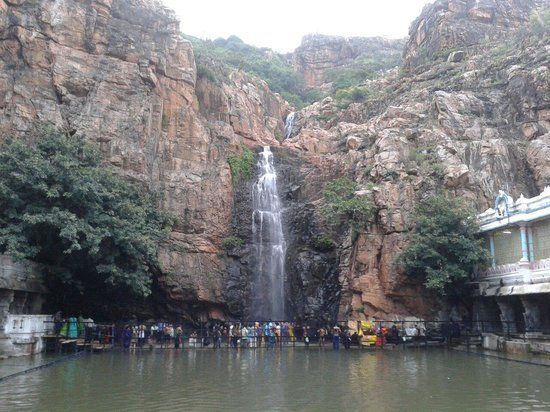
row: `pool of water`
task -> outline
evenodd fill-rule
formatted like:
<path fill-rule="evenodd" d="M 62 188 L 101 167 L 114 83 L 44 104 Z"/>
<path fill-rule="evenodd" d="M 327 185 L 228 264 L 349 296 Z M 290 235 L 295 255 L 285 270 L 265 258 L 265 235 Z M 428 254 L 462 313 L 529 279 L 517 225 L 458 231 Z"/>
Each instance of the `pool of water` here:
<path fill-rule="evenodd" d="M 5 359 L 0 359 L 0 380 L 10 375 L 18 373 L 34 368 L 46 365 L 62 357 L 54 354 L 41 353 L 31 356 L 26 356 L 12 357 Z"/>
<path fill-rule="evenodd" d="M 523 364 L 440 349 L 417 349 L 370 352 L 357 350 L 335 352 L 316 348 L 286 348 L 273 350 L 186 350 L 177 352 L 173 350 L 158 350 L 131 353 L 119 352 L 88 355 L 0 382 L 0 409 L 54 411 L 68 410 L 91 411 L 111 410 L 122 411 L 146 410 L 167 411 L 175 410 L 196 411 L 263 411 L 374 410 L 444 410 L 455 411 L 550 410 L 550 367 Z"/>

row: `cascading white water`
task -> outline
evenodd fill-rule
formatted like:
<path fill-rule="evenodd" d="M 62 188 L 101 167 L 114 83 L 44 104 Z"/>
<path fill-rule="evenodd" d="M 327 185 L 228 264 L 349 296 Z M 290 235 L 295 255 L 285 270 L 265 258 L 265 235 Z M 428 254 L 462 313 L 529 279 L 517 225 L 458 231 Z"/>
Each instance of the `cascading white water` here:
<path fill-rule="evenodd" d="M 287 116 L 285 120 L 284 130 L 285 134 L 285 138 L 289 138 L 292 132 L 293 125 L 295 117 L 295 112 L 290 112 Z"/>
<path fill-rule="evenodd" d="M 284 291 L 285 275 L 285 265 L 286 245 L 283 232 L 281 203 L 277 189 L 277 176 L 273 161 L 273 155 L 269 146 L 265 146 L 258 161 L 259 177 L 253 188 L 253 205 L 252 228 L 255 249 L 256 271 L 252 289 L 252 315 L 257 319 L 265 320 L 272 319 L 281 320 L 285 318 L 285 295 Z"/>

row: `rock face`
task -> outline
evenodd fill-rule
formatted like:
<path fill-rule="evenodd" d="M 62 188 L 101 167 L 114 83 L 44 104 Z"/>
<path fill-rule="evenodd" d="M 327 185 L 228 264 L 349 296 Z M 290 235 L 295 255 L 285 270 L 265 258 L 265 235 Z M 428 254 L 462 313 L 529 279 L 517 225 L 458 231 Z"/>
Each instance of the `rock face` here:
<path fill-rule="evenodd" d="M 295 134 L 283 144 L 301 152 L 309 161 L 303 162 L 302 174 L 323 173 L 314 164 L 326 166 L 322 180 L 326 182 L 338 174 L 351 174 L 364 189 L 362 193 L 371 197 L 378 212 L 367 230 L 354 239 L 347 233 L 337 233 L 341 295 L 338 317 L 343 318 L 373 315 L 384 318 L 409 315 L 436 316 L 443 307 L 419 284 L 404 277 L 394 265 L 394 259 L 403 247 L 408 216 L 416 201 L 430 193 L 445 191 L 463 199 L 477 210 L 484 210 L 492 204 L 495 194 L 502 189 L 517 196 L 538 193 L 550 182 L 547 107 L 550 100 L 549 37 L 548 33 L 516 36 L 509 32 L 496 48 L 488 41 L 480 53 L 471 53 L 460 61 L 437 60 L 411 71 L 395 71 L 367 85 L 372 97 L 363 103 L 354 103 L 342 111 L 330 97 L 304 109 L 296 114 Z M 443 44 L 446 38 L 440 35 L 437 25 L 428 25 L 426 36 L 435 44 Z M 423 11 L 423 16 L 434 16 L 442 6 L 449 7 L 456 2 L 437 2 Z M 310 199 L 310 204 L 322 203 L 321 190 L 303 189 L 319 195 Z M 413 62 L 410 43 L 404 53 Z M 479 17 L 474 13 L 469 19 L 475 27 Z"/>
<path fill-rule="evenodd" d="M 404 67 L 413 67 L 424 63 L 436 55 L 441 55 L 445 59 L 454 50 L 464 48 L 473 48 L 486 42 L 500 38 L 513 29 L 525 25 L 535 7 L 543 5 L 544 0 L 438 0 L 426 6 L 419 17 L 411 25 L 409 31 L 409 38 L 404 51 Z"/>
<path fill-rule="evenodd" d="M 304 75 L 306 88 L 318 88 L 328 81 L 327 75 L 331 70 L 344 67 L 352 64 L 354 60 L 361 56 L 384 57 L 394 56 L 401 53 L 403 42 L 400 40 L 388 40 L 380 37 L 368 38 L 355 37 L 347 38 L 334 36 L 316 35 L 308 35 L 303 38 L 302 43 L 294 52 L 292 55 L 293 64 L 296 70 Z"/>
<path fill-rule="evenodd" d="M 165 195 L 165 205 L 177 218 L 175 229 L 161 251 L 162 274 L 157 280 L 166 297 L 160 300 L 173 312 L 214 311 L 216 316 L 225 315 L 225 262 L 219 255 L 221 241 L 230 231 L 233 197 L 233 186 L 226 155 L 239 151 L 243 144 L 255 145 L 275 142 L 274 131 L 282 128 L 283 101 L 270 93 L 264 83 L 237 72 L 229 84 L 211 85 L 197 79 L 192 45 L 180 36 L 178 23 L 173 14 L 156 2 L 140 0 L 78 0 L 0 1 L 0 124 L 5 135 L 22 135 L 37 122 L 50 122 L 69 132 L 99 143 L 106 159 L 124 174 Z"/>
<path fill-rule="evenodd" d="M 247 146 L 257 153 L 262 145 L 271 145 L 275 155 L 288 244 L 287 265 L 287 305 L 296 318 L 363 318 L 367 316 L 433 316 L 441 307 L 422 285 L 404 277 L 392 263 L 403 245 L 408 216 L 418 198 L 441 189 L 466 199 L 472 206 L 485 211 L 500 188 L 515 196 L 536 194 L 550 183 L 549 39 L 546 33 L 515 40 L 511 36 L 497 37 L 526 21 L 536 0 L 474 1 L 438 1 L 426 8 L 411 28 L 411 37 L 404 51 L 407 71 L 394 70 L 367 84 L 369 99 L 344 109 L 329 97 L 297 112 L 291 139 L 283 141 L 283 119 L 290 110 L 289 105 L 270 91 L 265 83 L 238 70 L 219 80 L 197 76 L 192 46 L 180 36 L 175 16 L 156 2 L 141 0 L 0 0 L 0 126 L 4 135 L 23 136 L 36 122 L 49 122 L 100 145 L 106 160 L 128 177 L 164 194 L 164 206 L 175 214 L 177 224 L 161 250 L 162 269 L 156 280 L 156 313 L 222 318 L 249 315 L 251 267 L 251 186 L 253 178 L 233 179 L 227 159 Z M 396 44 L 378 39 L 347 39 L 317 36 L 307 38 L 294 56 L 296 67 L 303 72 L 310 87 L 322 86 L 330 69 L 344 66 L 372 48 L 394 53 Z M 376 206 L 376 215 L 367 229 L 355 235 L 348 226 L 333 227 L 323 217 L 323 190 L 327 182 L 344 175 L 351 175 L 361 187 L 358 195 L 370 197 Z M 224 238 L 238 236 L 244 243 L 230 251 L 222 248 Z M 449 48 L 466 52 L 447 61 Z M 333 246 L 317 241 L 325 236 L 335 241 Z M 490 42 L 501 39 L 497 48 Z"/>

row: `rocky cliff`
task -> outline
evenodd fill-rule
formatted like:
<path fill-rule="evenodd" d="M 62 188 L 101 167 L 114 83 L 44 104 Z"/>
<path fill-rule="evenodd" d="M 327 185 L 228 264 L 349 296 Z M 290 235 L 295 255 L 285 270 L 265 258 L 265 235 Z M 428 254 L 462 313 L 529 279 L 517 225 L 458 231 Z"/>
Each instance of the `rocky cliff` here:
<path fill-rule="evenodd" d="M 296 70 L 304 75 L 306 88 L 319 88 L 329 81 L 331 72 L 340 69 L 352 66 L 358 59 L 365 57 L 375 60 L 387 62 L 384 68 L 388 69 L 399 62 L 398 56 L 401 52 L 403 45 L 402 40 L 389 40 L 378 37 L 369 38 L 359 37 L 346 38 L 337 36 L 330 36 L 315 34 L 304 37 L 301 44 L 292 54 L 292 63 Z"/>
<path fill-rule="evenodd" d="M 141 0 L 79 0 L 5 1 L 0 2 L 0 122 L 3 137 L 21 136 L 38 122 L 48 122 L 99 144 L 107 161 L 120 169 L 124 175 L 164 194 L 164 204 L 176 217 L 175 228 L 160 253 L 163 270 L 158 282 L 163 293 L 158 299 L 162 311 L 196 313 L 220 310 L 217 316 L 225 315 L 225 265 L 220 253 L 220 242 L 230 232 L 233 198 L 232 179 L 226 156 L 241 151 L 242 146 L 274 143 L 275 130 L 281 130 L 285 103 L 270 92 L 264 82 L 241 73 L 235 73 L 226 83 L 215 85 L 197 78 L 192 46 L 179 34 L 179 24 L 173 14 L 159 3 Z"/>
<path fill-rule="evenodd" d="M 459 3 L 470 10 L 474 2 L 439 1 L 425 8 L 421 17 L 412 25 L 412 35 L 421 30 L 425 37 L 417 41 L 412 36 L 403 53 L 408 63 L 404 69 L 391 71 L 383 77 L 363 85 L 368 91 L 365 101 L 342 108 L 330 97 L 299 112 L 293 134 L 284 144 L 302 152 L 311 161 L 302 163 L 306 175 L 314 162 L 326 167 L 325 182 L 332 175 L 351 173 L 377 205 L 377 215 L 369 229 L 354 241 L 345 233 L 339 243 L 341 297 L 339 315 L 360 317 L 366 314 L 386 317 L 396 314 L 437 315 L 442 306 L 419 285 L 402 276 L 392 263 L 404 245 L 403 238 L 409 213 L 417 200 L 436 190 L 444 190 L 465 200 L 477 210 L 484 210 L 490 206 L 498 190 L 503 189 L 515 196 L 538 194 L 550 180 L 549 157 L 549 37 L 547 29 L 537 30 L 525 26 L 523 31 L 513 30 L 512 17 L 507 20 L 507 30 L 499 26 L 492 37 L 479 27 L 479 12 L 466 13 L 461 8 L 460 31 L 477 49 L 464 48 L 468 52 L 448 58 L 454 50 L 447 50 L 442 58 L 434 54 L 415 67 L 418 45 L 433 54 L 450 46 L 446 33 L 459 29 L 450 21 L 442 25 L 421 22 L 434 16 L 448 17 L 447 12 Z M 497 2 L 490 21 L 500 21 L 500 16 L 520 16 L 523 22 L 536 11 L 525 2 Z M 464 43 L 453 42 L 452 47 L 468 46 Z"/>
<path fill-rule="evenodd" d="M 410 67 L 429 62 L 435 57 L 446 58 L 452 51 L 469 49 L 475 52 L 477 46 L 479 51 L 489 42 L 501 39 L 515 30 L 526 25 L 533 16 L 532 12 L 534 8 L 541 7 L 545 4 L 545 0 L 438 0 L 425 7 L 421 14 L 411 25 L 409 31 L 409 38 L 404 51 L 404 67 Z"/>
<path fill-rule="evenodd" d="M 276 156 L 289 252 L 287 256 L 287 293 L 292 316 L 315 318 L 432 315 L 441 307 L 419 282 L 412 282 L 397 271 L 392 262 L 402 247 L 409 212 L 420 197 L 443 188 L 484 211 L 499 188 L 515 196 L 536 194 L 550 179 L 548 32 L 512 36 L 513 29 L 531 17 L 535 1 L 493 2 L 494 32 L 486 39 L 488 24 L 470 9 L 490 3 L 467 1 L 439 1 L 428 7 L 411 27 L 411 38 L 404 51 L 405 69 L 393 70 L 362 86 L 369 90 L 364 101 L 344 107 L 329 97 L 300 111 L 290 139 L 282 142 L 284 118 L 291 108 L 261 80 L 235 69 L 218 78 L 197 72 L 192 45 L 181 37 L 176 17 L 158 3 L 144 0 L 0 0 L 0 124 L 3 136 L 21 136 L 38 122 L 48 122 L 99 144 L 107 162 L 119 168 L 124 175 L 164 194 L 163 206 L 174 213 L 177 224 L 161 251 L 162 272 L 157 275 L 156 306 L 146 311 L 207 317 L 248 316 L 251 268 L 251 177 L 232 177 L 227 158 L 241 154 L 245 146 L 257 151 L 261 145 L 270 144 Z M 356 235 L 346 228 L 331 228 L 321 214 L 323 189 L 328 181 L 346 174 L 353 176 L 376 205 L 376 215 L 368 230 Z M 320 42 L 311 38 L 295 53 L 311 87 L 324 83 L 327 70 L 354 59 L 371 43 L 355 44 L 355 39 Z M 332 236 L 336 246 L 324 249 L 315 242 L 320 236 Z M 224 238 L 239 237 L 243 244 L 223 249 Z M 447 61 L 448 53 L 463 52 Z"/>

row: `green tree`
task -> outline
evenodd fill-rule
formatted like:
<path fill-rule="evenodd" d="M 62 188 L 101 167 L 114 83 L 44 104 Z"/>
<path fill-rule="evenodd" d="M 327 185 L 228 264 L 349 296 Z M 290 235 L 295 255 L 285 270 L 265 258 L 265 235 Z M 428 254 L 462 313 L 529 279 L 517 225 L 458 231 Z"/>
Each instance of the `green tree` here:
<path fill-rule="evenodd" d="M 28 139 L 7 141 L 0 148 L 0 253 L 6 253 L 17 259 L 29 259 L 44 265 L 47 273 L 46 279 L 54 302 L 76 309 L 94 300 L 96 304 L 123 305 L 127 297 L 147 297 L 151 293 L 152 274 L 158 267 L 157 255 L 159 242 L 166 237 L 171 226 L 171 217 L 158 209 L 158 198 L 137 185 L 131 184 L 101 162 L 100 154 L 96 147 L 76 137 L 67 136 L 53 129 L 41 129 L 29 134 Z"/>
<path fill-rule="evenodd" d="M 424 279 L 426 287 L 434 290 L 443 295 L 460 296 L 464 291 L 465 284 L 476 266 L 483 266 L 487 264 L 489 257 L 483 241 L 478 234 L 479 229 L 475 221 L 472 217 L 473 213 L 457 198 L 451 198 L 444 195 L 435 195 L 418 202 L 411 215 L 411 222 L 407 238 L 408 244 L 397 260 L 408 276 Z"/>
<path fill-rule="evenodd" d="M 328 183 L 324 192 L 325 204 L 322 210 L 327 220 L 334 225 L 338 225 L 346 222 L 350 224 L 354 230 L 361 230 L 373 216 L 375 208 L 371 201 L 365 196 L 357 196 L 358 187 L 357 183 L 347 177 L 343 177 L 334 180 Z"/>

